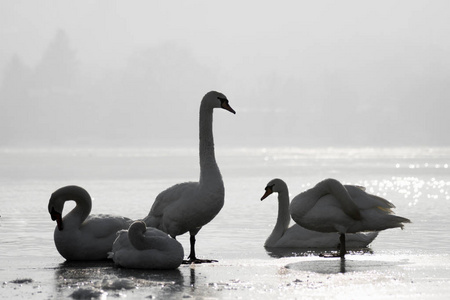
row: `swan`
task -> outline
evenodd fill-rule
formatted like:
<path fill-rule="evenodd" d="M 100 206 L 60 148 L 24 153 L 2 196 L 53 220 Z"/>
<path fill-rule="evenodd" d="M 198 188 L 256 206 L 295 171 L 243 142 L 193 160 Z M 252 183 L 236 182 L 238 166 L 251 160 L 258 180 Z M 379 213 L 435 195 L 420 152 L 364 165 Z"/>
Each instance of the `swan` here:
<path fill-rule="evenodd" d="M 339 244 L 339 235 L 336 233 L 325 233 L 309 230 L 297 224 L 289 227 L 290 220 L 289 205 L 289 193 L 287 184 L 281 179 L 276 178 L 269 181 L 265 189 L 266 193 L 262 196 L 261 201 L 267 197 L 272 193 L 278 193 L 278 215 L 276 224 L 272 232 L 265 242 L 264 247 L 271 248 L 337 248 Z M 377 236 L 379 232 L 372 232 L 368 233 L 347 234 L 346 238 L 346 245 L 352 248 L 360 248 L 367 247 Z"/>
<path fill-rule="evenodd" d="M 340 235 L 340 257 L 344 259 L 346 250 L 345 235 L 349 233 L 354 233 L 366 231 L 379 231 L 391 228 L 399 227 L 403 229 L 404 223 L 410 223 L 409 219 L 394 215 L 391 209 L 395 207 L 391 202 L 377 196 L 366 193 L 364 187 L 349 185 L 343 185 L 335 179 L 330 178 L 317 183 L 313 188 L 301 193 L 293 198 L 289 207 L 289 211 L 293 220 L 301 226 L 311 230 L 322 232 L 338 232 Z M 270 192 L 274 187 L 269 185 L 266 189 Z"/>
<path fill-rule="evenodd" d="M 163 232 L 155 228 L 149 227 L 142 221 L 135 221 L 130 226 L 128 230 L 122 230 L 117 233 L 117 237 L 113 244 L 112 249 L 108 257 L 113 259 L 116 264 L 126 268 L 151 269 L 176 269 L 182 263 L 184 255 L 183 247 L 180 243 Z"/>
<path fill-rule="evenodd" d="M 124 217 L 107 215 L 89 215 L 92 207 L 91 197 L 86 190 L 78 186 L 71 185 L 63 187 L 55 191 L 51 196 L 48 206 L 48 210 L 51 216 L 52 220 L 58 222 L 54 232 L 54 239 L 55 245 L 59 253 L 67 260 L 79 261 L 82 260 L 103 260 L 107 259 L 107 252 L 111 250 L 117 231 L 128 228 L 132 220 Z M 77 202 L 75 208 L 62 218 L 64 203 L 70 200 Z"/>
<path fill-rule="evenodd" d="M 196 257 L 195 248 L 196 235 L 203 226 L 211 221 L 219 212 L 223 206 L 224 202 L 224 186 L 221 174 L 215 158 L 214 144 L 212 122 L 213 124 L 213 108 L 223 108 L 234 114 L 236 113 L 230 106 L 225 95 L 215 91 L 210 91 L 203 98 L 200 105 L 199 120 L 199 143 L 200 177 L 199 182 L 188 182 L 177 184 L 161 192 L 156 198 L 147 217 L 143 219 L 147 226 L 157 228 L 167 233 L 174 238 L 187 232 L 190 232 L 190 253 L 188 257 L 190 263 L 212 262 L 214 260 L 201 260 Z"/>

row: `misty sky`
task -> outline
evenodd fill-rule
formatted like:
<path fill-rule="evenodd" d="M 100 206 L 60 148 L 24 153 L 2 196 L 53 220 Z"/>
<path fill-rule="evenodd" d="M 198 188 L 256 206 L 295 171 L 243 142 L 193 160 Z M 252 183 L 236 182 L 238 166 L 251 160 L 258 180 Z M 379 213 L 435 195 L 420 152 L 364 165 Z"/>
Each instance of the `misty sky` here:
<path fill-rule="evenodd" d="M 273 146 L 280 142 L 301 146 L 328 145 L 450 145 L 448 112 L 450 108 L 450 1 L 117 1 L 16 1 L 0 0 L 0 78 L 3 112 L 2 134 L 12 143 L 34 139 L 56 144 L 73 138 L 77 143 L 108 138 L 119 140 L 130 138 L 139 145 L 139 139 L 189 139 L 197 143 L 198 104 L 202 96 L 209 90 L 218 90 L 227 95 L 237 115 L 215 112 L 215 135 L 229 144 L 251 142 Z M 70 61 L 71 70 L 64 88 L 71 91 L 61 98 L 49 73 L 57 73 L 51 58 L 59 56 L 55 44 L 60 43 Z M 10 88 L 9 78 L 14 74 L 26 74 L 31 78 L 25 94 L 19 94 L 21 82 Z M 66 104 L 53 108 L 63 97 Z M 10 115 L 23 114 L 23 119 L 15 119 Z M 64 109 L 76 102 L 70 111 L 71 115 Z M 65 122 L 75 124 L 63 130 Z M 47 113 L 53 109 L 58 116 Z M 41 119 L 52 120 L 50 125 Z"/>

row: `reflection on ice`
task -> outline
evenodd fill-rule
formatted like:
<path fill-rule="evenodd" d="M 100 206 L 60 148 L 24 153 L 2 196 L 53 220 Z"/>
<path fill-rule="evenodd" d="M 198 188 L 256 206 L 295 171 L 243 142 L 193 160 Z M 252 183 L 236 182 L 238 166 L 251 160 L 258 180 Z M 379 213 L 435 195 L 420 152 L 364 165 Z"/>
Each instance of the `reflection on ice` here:
<path fill-rule="evenodd" d="M 173 295 L 183 292 L 184 280 L 183 276 L 179 270 L 162 270 L 154 271 L 135 269 L 128 269 L 118 268 L 111 262 L 106 261 L 102 262 L 67 262 L 60 264 L 55 273 L 56 291 L 63 298 L 68 291 L 75 290 L 71 296 L 76 299 L 82 297 L 100 297 L 106 292 L 109 294 L 119 291 L 123 294 L 127 290 L 135 290 L 141 288 L 145 288 L 153 294 L 163 298 L 166 293 Z"/>
<path fill-rule="evenodd" d="M 274 258 L 291 257 L 319 256 L 323 256 L 324 254 L 328 254 L 338 252 L 338 249 L 322 248 L 313 249 L 309 248 L 271 248 L 265 247 L 266 251 L 268 255 Z M 347 253 L 352 255 L 357 254 L 374 254 L 371 248 L 356 248 L 354 249 L 348 249 Z"/>
<path fill-rule="evenodd" d="M 293 263 L 286 265 L 286 268 L 298 271 L 304 271 L 325 274 L 331 274 L 355 272 L 376 272 L 381 273 L 387 270 L 391 272 L 399 266 L 407 263 L 403 261 L 386 261 L 364 260 L 352 260 L 336 258 L 331 259 L 311 260 Z"/>

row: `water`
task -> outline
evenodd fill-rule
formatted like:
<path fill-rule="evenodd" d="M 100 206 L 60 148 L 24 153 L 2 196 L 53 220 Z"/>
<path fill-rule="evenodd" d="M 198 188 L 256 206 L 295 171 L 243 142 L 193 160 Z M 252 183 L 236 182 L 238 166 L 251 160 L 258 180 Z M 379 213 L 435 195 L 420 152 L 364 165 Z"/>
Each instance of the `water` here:
<path fill-rule="evenodd" d="M 447 283 L 450 278 L 450 246 L 448 236 L 450 205 L 450 149 L 446 148 L 337 148 L 304 149 L 300 148 L 218 148 L 217 159 L 224 179 L 226 191 L 225 206 L 216 218 L 197 234 L 197 253 L 200 257 L 218 259 L 219 263 L 191 266 L 183 265 L 176 270 L 168 272 L 119 269 L 109 262 L 97 263 L 65 263 L 53 244 L 54 223 L 47 212 L 48 199 L 53 191 L 64 185 L 75 184 L 85 187 L 93 198 L 93 213 L 109 213 L 123 215 L 135 219 L 145 217 L 158 192 L 176 183 L 198 179 L 199 170 L 197 148 L 166 149 L 0 149 L 0 279 L 2 283 L 0 294 L 6 298 L 56 299 L 90 295 L 105 299 L 125 296 L 129 299 L 156 298 L 269 299 L 288 298 L 388 298 L 443 299 L 450 291 Z M 285 179 L 293 196 L 326 177 L 336 178 L 346 183 L 365 185 L 368 191 L 383 196 L 395 204 L 397 214 L 411 219 L 413 223 L 406 225 L 404 230 L 394 229 L 381 232 L 369 249 L 348 255 L 345 261 L 318 257 L 316 253 L 304 253 L 291 249 L 282 253 L 272 253 L 265 250 L 263 244 L 275 224 L 277 209 L 276 195 L 260 202 L 266 183 L 274 177 Z M 177 238 L 188 252 L 189 247 L 188 235 Z M 74 205 L 67 203 L 65 213 Z"/>

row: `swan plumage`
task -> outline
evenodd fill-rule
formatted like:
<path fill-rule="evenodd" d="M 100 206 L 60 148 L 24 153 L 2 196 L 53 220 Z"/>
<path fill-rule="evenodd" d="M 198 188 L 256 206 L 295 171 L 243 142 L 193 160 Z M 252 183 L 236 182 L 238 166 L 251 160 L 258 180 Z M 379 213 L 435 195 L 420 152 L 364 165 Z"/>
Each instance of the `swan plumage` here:
<path fill-rule="evenodd" d="M 291 217 L 289 211 L 289 192 L 287 184 L 281 179 L 275 178 L 268 182 L 265 193 L 260 200 L 263 200 L 272 193 L 278 193 L 278 214 L 277 221 L 271 233 L 264 243 L 264 247 L 271 248 L 337 248 L 339 244 L 339 234 L 334 232 L 324 233 L 307 229 L 297 224 L 295 224 L 289 227 Z M 360 248 L 367 247 L 377 236 L 379 232 L 371 232 L 367 233 L 362 233 L 348 234 L 346 237 L 346 245 L 351 248 Z"/>
<path fill-rule="evenodd" d="M 147 226 L 157 228 L 167 233 L 174 238 L 187 232 L 190 232 L 190 253 L 188 258 L 192 262 L 203 262 L 197 258 L 195 252 L 195 236 L 202 227 L 213 219 L 223 207 L 225 190 L 221 174 L 215 158 L 214 144 L 212 122 L 213 124 L 213 108 L 222 108 L 233 113 L 236 113 L 229 105 L 228 100 L 224 94 L 214 91 L 210 91 L 203 98 L 200 105 L 199 120 L 199 148 L 200 170 L 200 178 L 198 182 L 188 182 L 177 184 L 161 192 L 156 198 L 147 217 L 143 219 Z"/>
<path fill-rule="evenodd" d="M 117 237 L 112 246 L 112 250 L 109 254 L 109 258 L 112 258 L 117 265 L 128 268 L 149 269 L 175 269 L 183 262 L 184 252 L 182 245 L 177 241 L 158 229 L 150 227 L 146 227 L 146 224 L 142 221 L 136 221 L 130 225 L 129 230 L 122 230 L 117 233 Z"/>
<path fill-rule="evenodd" d="M 107 259 L 107 254 L 111 249 L 116 236 L 117 231 L 128 228 L 133 221 L 128 218 L 103 214 L 91 215 L 92 201 L 88 192 L 84 189 L 78 186 L 71 185 L 63 187 L 57 190 L 51 195 L 48 206 L 48 210 L 51 216 L 52 220 L 56 221 L 57 225 L 54 232 L 54 239 L 55 245 L 59 253 L 67 260 L 103 260 Z M 76 202 L 76 207 L 63 217 L 62 216 L 63 210 L 65 202 L 72 200 Z"/>
<path fill-rule="evenodd" d="M 329 178 L 317 183 L 314 187 L 303 192 L 293 198 L 289 207 L 289 211 L 293 220 L 298 224 L 303 227 L 310 230 L 322 232 L 336 232 L 340 234 L 340 256 L 344 258 L 346 250 L 345 235 L 349 233 L 354 233 L 368 231 L 379 231 L 398 227 L 403 228 L 404 223 L 410 223 L 410 219 L 394 215 L 392 210 L 395 206 L 390 202 L 380 197 L 367 193 L 363 187 L 352 185 L 342 185 L 338 180 Z"/>

